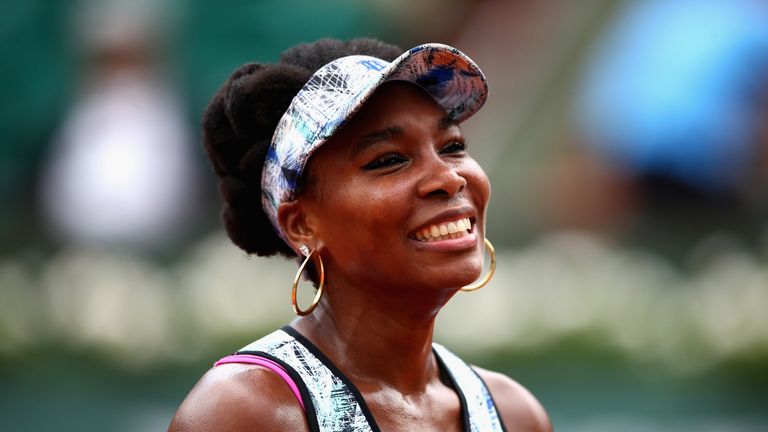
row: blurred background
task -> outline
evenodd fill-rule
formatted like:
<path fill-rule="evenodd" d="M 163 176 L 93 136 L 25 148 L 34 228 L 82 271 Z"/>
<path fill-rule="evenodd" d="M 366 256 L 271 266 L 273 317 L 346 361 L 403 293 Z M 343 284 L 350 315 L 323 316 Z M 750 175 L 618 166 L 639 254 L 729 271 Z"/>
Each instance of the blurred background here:
<path fill-rule="evenodd" d="M 0 111 L 0 430 L 125 431 L 164 430 L 181 400 L 212 362 L 290 320 L 289 292 L 294 263 L 248 257 L 229 243 L 220 226 L 214 180 L 201 148 L 198 121 L 209 98 L 235 67 L 249 61 L 272 62 L 287 46 L 324 37 L 374 36 L 406 48 L 435 40 L 456 46 L 476 60 L 489 77 L 490 95 L 485 109 L 464 125 L 471 151 L 488 172 L 494 189 L 487 232 L 499 251 L 497 277 L 479 293 L 458 295 L 439 318 L 438 340 L 480 366 L 503 371 L 528 387 L 544 403 L 558 431 L 768 431 L 768 7 L 766 0 L 584 0 L 577 2 L 550 0 L 342 0 L 120 1 L 2 0 L 0 85 L 6 100 Z"/>

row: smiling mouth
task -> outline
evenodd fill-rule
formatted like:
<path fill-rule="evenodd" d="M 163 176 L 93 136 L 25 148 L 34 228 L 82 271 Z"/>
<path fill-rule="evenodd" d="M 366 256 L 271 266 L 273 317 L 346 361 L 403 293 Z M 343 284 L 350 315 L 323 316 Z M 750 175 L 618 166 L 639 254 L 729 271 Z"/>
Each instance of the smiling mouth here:
<path fill-rule="evenodd" d="M 429 242 L 437 241 L 460 238 L 470 234 L 472 230 L 472 224 L 469 218 L 462 218 L 457 220 L 433 225 L 421 229 L 410 235 L 410 237 L 418 241 Z"/>

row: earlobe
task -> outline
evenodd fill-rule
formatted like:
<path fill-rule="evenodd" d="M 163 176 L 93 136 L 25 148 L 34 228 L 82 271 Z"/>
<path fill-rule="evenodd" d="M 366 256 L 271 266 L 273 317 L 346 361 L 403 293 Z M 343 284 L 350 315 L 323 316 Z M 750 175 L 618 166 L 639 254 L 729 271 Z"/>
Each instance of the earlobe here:
<path fill-rule="evenodd" d="M 293 201 L 281 203 L 278 209 L 278 221 L 283 232 L 291 247 L 298 252 L 301 245 L 310 245 L 310 247 L 315 244 L 314 232 L 311 226 L 308 222 L 308 219 L 303 207 L 297 199 Z"/>

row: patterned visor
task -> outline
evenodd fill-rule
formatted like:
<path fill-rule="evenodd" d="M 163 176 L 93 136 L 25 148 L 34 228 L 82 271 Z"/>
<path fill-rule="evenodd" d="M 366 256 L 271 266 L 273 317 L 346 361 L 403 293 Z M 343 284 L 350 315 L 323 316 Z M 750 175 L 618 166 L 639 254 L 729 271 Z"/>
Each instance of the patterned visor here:
<path fill-rule="evenodd" d="M 487 98 L 487 86 L 484 74 L 473 61 L 457 49 L 446 45 L 431 43 L 412 48 L 390 63 L 374 57 L 355 55 L 337 59 L 318 69 L 294 98 L 277 125 L 264 165 L 262 177 L 262 205 L 278 234 L 285 239 L 277 220 L 277 211 L 280 204 L 294 199 L 298 184 L 307 161 L 314 151 L 330 138 L 365 102 L 380 84 L 394 80 L 413 82 L 427 91 L 449 116 L 458 122 L 466 120 L 481 108 Z"/>

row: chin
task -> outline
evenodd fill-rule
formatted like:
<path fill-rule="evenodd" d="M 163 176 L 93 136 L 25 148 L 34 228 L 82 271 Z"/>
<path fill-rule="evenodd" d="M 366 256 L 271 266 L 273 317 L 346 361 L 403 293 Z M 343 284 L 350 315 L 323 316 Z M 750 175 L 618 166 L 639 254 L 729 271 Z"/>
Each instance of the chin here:
<path fill-rule="evenodd" d="M 448 271 L 442 272 L 434 277 L 433 284 L 438 288 L 460 288 L 471 284 L 479 279 L 482 275 L 482 267 L 476 266 L 461 271 L 457 271 L 454 267 L 453 271 Z"/>

